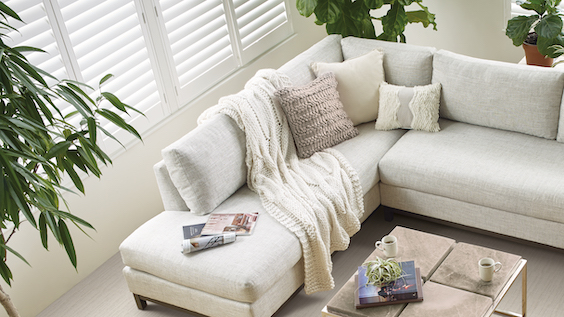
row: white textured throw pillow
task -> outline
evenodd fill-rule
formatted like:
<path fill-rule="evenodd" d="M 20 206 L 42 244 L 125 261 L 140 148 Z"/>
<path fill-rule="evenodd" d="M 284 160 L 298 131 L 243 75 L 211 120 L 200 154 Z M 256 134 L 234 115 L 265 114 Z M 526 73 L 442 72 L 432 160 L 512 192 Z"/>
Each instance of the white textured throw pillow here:
<path fill-rule="evenodd" d="M 408 129 L 420 130 L 430 132 L 438 132 L 440 128 L 438 123 L 439 115 L 441 84 L 437 83 L 424 86 L 409 87 L 392 85 L 384 82 L 380 86 L 379 115 L 375 126 L 377 130 Z"/>
<path fill-rule="evenodd" d="M 312 63 L 311 68 L 318 77 L 323 74 L 330 72 L 334 73 L 338 83 L 337 87 L 344 110 L 355 125 L 366 122 L 374 121 L 378 115 L 378 108 L 379 96 L 378 87 L 384 80 L 383 57 L 384 53 L 378 50 L 374 50 L 364 55 L 338 63 L 326 63 L 320 62 Z"/>

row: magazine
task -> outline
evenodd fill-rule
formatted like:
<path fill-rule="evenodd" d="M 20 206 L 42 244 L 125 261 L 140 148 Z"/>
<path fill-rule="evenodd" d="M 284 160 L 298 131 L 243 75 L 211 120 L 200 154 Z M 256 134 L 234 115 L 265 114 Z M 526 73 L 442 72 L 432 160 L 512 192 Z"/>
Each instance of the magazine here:
<path fill-rule="evenodd" d="M 356 278 L 358 287 L 355 293 L 356 307 L 360 308 L 417 301 L 423 300 L 421 279 L 419 268 L 415 268 L 413 260 L 406 262 L 401 262 L 404 273 L 403 277 L 389 284 L 380 287 L 367 284 L 366 267 L 362 266 L 358 268 L 358 273 Z"/>
<path fill-rule="evenodd" d="M 208 220 L 202 230 L 200 235 L 215 235 L 229 232 L 233 232 L 237 235 L 248 235 L 252 234 L 254 228 L 258 217 L 258 212 L 252 213 L 223 213 L 211 214 Z"/>
<path fill-rule="evenodd" d="M 184 239 L 188 239 L 198 237 L 201 235 L 201 232 L 205 224 L 206 223 L 201 223 L 203 224 L 199 224 L 189 225 L 183 226 L 183 233 Z"/>

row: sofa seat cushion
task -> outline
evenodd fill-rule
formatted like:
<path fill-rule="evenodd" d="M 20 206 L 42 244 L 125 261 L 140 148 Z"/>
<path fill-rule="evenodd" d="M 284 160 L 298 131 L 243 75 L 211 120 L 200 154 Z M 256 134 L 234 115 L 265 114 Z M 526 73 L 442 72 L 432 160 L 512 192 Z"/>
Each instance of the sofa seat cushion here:
<path fill-rule="evenodd" d="M 301 245 L 295 235 L 274 219 L 265 211 L 258 196 L 245 185 L 213 212 L 259 212 L 259 216 L 254 232 L 248 236 L 238 236 L 235 242 L 185 255 L 181 253 L 183 235 L 181 226 L 206 222 L 208 216 L 199 216 L 189 212 L 173 211 L 164 211 L 141 226 L 128 237 L 120 246 L 120 250 L 124 264 L 136 270 L 144 272 L 174 283 L 229 299 L 245 302 L 254 302 L 272 287 L 287 271 L 291 270 L 302 257 Z M 304 282 L 299 280 L 298 285 Z"/>
<path fill-rule="evenodd" d="M 364 195 L 374 186 L 378 183 L 380 179 L 378 171 L 378 163 L 384 155 L 401 137 L 407 131 L 403 130 L 381 131 L 375 130 L 373 121 L 356 126 L 360 134 L 333 147 L 343 154 L 353 168 L 357 171 Z"/>
<path fill-rule="evenodd" d="M 379 166 L 381 181 L 386 184 L 449 198 L 478 205 L 552 221 L 564 223 L 564 166 L 560 159 L 564 154 L 564 144 L 524 134 L 483 127 L 440 119 L 441 131 L 437 133 L 431 133 L 412 130 L 404 135 L 382 159 Z"/>

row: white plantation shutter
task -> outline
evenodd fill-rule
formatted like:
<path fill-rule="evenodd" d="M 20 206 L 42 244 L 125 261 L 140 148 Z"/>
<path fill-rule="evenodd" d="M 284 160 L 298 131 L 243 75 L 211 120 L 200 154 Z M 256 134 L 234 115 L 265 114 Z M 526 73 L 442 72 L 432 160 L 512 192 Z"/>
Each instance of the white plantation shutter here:
<path fill-rule="evenodd" d="M 13 9 L 25 23 L 9 18 L 9 24 L 19 31 L 9 31 L 3 41 L 10 46 L 31 46 L 43 49 L 47 53 L 42 53 L 34 52 L 25 54 L 29 61 L 36 66 L 50 73 L 59 79 L 70 78 L 63 63 L 60 51 L 48 20 L 46 10 L 42 0 L 29 0 L 25 1 L 17 0 L 4 1 L 4 3 Z M 49 84 L 54 84 L 56 81 L 48 81 Z"/>
<path fill-rule="evenodd" d="M 254 0 L 234 0 L 235 14 L 241 42 L 243 63 L 247 63 L 261 54 L 266 50 L 277 44 L 292 33 L 292 28 L 286 13 L 285 2 L 282 0 L 272 0 L 268 1 Z"/>
<path fill-rule="evenodd" d="M 224 6 L 221 0 L 184 1 L 180 0 L 160 0 L 160 5 L 167 38 L 169 42 L 174 68 L 172 71 L 176 78 L 176 84 L 180 86 L 178 92 L 180 100 L 189 101 L 219 81 L 223 77 L 237 68 L 237 64 L 233 52 L 225 16 Z"/>
<path fill-rule="evenodd" d="M 106 74 L 110 73 L 114 75 L 113 79 L 104 85 L 104 90 L 115 93 L 123 102 L 143 112 L 146 117 L 129 110 L 130 116 L 124 114 L 122 117 L 142 133 L 165 117 L 160 104 L 160 100 L 139 20 L 133 0 L 110 0 L 102 1 L 60 0 L 59 4 L 62 19 L 65 25 L 73 52 L 79 68 L 78 80 L 85 82 L 94 88 L 98 87 L 99 80 Z M 126 142 L 134 138 L 130 134 L 101 119 L 106 129 L 122 142 Z M 120 145 L 104 135 L 104 148 L 109 151 L 119 150 Z"/>
<path fill-rule="evenodd" d="M 246 1 L 232 0 L 10 0 L 4 2 L 23 18 L 26 24 L 9 22 L 21 32 L 12 32 L 3 40 L 11 46 L 22 45 L 38 47 L 48 52 L 47 54 L 31 53 L 26 55 L 31 62 L 60 79 L 72 79 L 84 82 L 96 89 L 99 81 L 105 74 L 111 73 L 115 77 L 104 85 L 104 90 L 112 92 L 127 104 L 143 112 L 146 117 L 130 111 L 131 116 L 123 115 L 124 119 L 131 124 L 142 134 L 181 107 L 197 97 L 230 74 L 284 40 L 293 33 L 286 8 L 290 0 Z M 134 137 L 99 118 L 104 127 L 125 144 Z M 102 137 L 101 144 L 110 155 L 121 149 L 120 144 Z M 68 113 L 73 107 L 62 104 L 63 112 Z"/>

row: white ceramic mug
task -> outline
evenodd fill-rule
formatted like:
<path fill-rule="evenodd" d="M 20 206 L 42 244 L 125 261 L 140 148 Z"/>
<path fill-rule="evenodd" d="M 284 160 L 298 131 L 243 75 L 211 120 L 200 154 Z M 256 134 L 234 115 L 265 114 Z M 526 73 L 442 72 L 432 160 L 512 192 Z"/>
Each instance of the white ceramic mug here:
<path fill-rule="evenodd" d="M 386 257 L 394 257 L 397 255 L 398 247 L 397 239 L 395 236 L 391 235 L 386 235 L 388 236 L 384 236 L 380 241 L 375 242 L 375 247 L 383 252 Z"/>
<path fill-rule="evenodd" d="M 479 260 L 478 264 L 480 277 L 483 281 L 488 282 L 492 280 L 493 278 L 494 273 L 496 273 L 500 271 L 502 267 L 502 264 L 490 258 L 483 258 Z"/>

